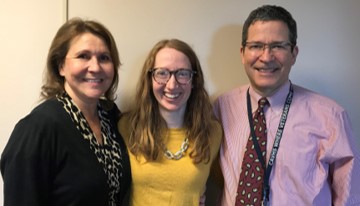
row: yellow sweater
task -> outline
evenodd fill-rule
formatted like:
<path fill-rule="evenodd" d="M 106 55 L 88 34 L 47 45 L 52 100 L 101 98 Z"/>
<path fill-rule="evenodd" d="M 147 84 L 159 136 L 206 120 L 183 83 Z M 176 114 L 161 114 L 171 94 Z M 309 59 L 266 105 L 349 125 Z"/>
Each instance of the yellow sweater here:
<path fill-rule="evenodd" d="M 132 181 L 130 199 L 130 206 L 137 206 L 151 205 L 162 206 L 199 206 L 200 196 L 205 192 L 205 186 L 210 170 L 211 164 L 218 152 L 222 137 L 222 130 L 220 124 L 214 121 L 215 132 L 209 137 L 212 141 L 211 148 L 211 161 L 207 164 L 202 163 L 198 164 L 194 164 L 188 155 L 191 150 L 191 144 L 184 157 L 179 160 L 169 160 L 164 157 L 160 158 L 155 162 L 146 162 L 143 157 L 136 157 L 129 150 L 132 176 Z M 173 153 L 179 150 L 181 145 L 185 138 L 185 129 L 171 129 L 169 132 L 169 140 L 166 144 L 167 148 Z M 126 144 L 130 133 L 129 128 L 130 128 L 127 116 L 121 118 L 118 126 L 121 134 L 125 140 Z"/>

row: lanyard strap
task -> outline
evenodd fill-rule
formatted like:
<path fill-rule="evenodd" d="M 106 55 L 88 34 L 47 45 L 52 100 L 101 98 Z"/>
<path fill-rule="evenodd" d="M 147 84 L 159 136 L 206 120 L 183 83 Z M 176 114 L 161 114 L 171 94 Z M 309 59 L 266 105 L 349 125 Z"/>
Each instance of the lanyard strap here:
<path fill-rule="evenodd" d="M 252 138 L 253 142 L 258 158 L 261 163 L 263 169 L 264 169 L 265 173 L 263 189 L 263 200 L 265 203 L 268 202 L 269 198 L 270 189 L 269 180 L 273 164 L 274 164 L 279 147 L 285 125 L 289 111 L 293 96 L 293 87 L 290 81 L 290 86 L 288 94 L 284 105 L 283 110 L 279 124 L 276 134 L 272 150 L 271 149 L 270 158 L 267 167 L 266 166 L 264 158 L 262 158 L 261 152 L 258 141 L 257 141 L 254 129 L 253 122 L 251 103 L 250 95 L 249 92 L 249 88 L 247 91 L 247 103 L 248 117 L 250 128 Z"/>

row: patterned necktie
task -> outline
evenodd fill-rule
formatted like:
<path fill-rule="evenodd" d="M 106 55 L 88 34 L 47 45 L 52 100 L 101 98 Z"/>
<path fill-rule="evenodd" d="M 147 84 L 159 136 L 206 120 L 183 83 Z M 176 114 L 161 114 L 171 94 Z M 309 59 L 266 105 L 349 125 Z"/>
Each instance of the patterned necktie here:
<path fill-rule="evenodd" d="M 252 205 L 261 205 L 262 197 L 263 180 L 264 176 L 264 170 L 259 160 L 253 142 L 251 134 L 247 143 L 242 165 L 236 199 L 235 206 Z M 269 103 L 267 99 L 264 97 L 259 100 L 258 104 L 259 104 L 258 108 L 254 115 L 253 122 L 255 133 L 261 152 L 265 163 L 266 157 L 266 132 L 267 134 L 264 112 L 263 107 Z"/>

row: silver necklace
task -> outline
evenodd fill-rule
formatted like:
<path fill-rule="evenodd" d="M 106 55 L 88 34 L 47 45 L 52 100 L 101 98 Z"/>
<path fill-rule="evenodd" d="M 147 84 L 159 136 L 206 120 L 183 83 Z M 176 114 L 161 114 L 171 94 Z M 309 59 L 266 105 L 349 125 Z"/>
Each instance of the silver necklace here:
<path fill-rule="evenodd" d="M 185 138 L 181 146 L 179 151 L 178 151 L 174 154 L 165 147 L 164 156 L 168 159 L 173 160 L 177 160 L 181 159 L 184 155 L 184 154 L 188 148 L 189 144 L 189 142 L 188 138 Z"/>

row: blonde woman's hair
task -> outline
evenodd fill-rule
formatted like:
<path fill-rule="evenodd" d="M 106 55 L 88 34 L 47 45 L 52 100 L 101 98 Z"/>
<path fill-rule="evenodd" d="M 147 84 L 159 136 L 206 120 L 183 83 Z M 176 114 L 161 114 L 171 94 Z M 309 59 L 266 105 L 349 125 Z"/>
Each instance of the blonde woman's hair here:
<path fill-rule="evenodd" d="M 111 104 L 116 97 L 115 93 L 118 85 L 118 69 L 121 63 L 120 62 L 118 51 L 115 41 L 111 33 L 105 26 L 98 22 L 90 20 L 84 20 L 80 18 L 73 18 L 62 25 L 57 32 L 49 49 L 44 77 L 44 83 L 41 89 L 41 98 L 45 100 L 53 98 L 57 95 L 62 93 L 65 91 L 64 86 L 64 77 L 60 75 L 60 69 L 64 63 L 67 54 L 71 45 L 71 41 L 75 38 L 85 33 L 90 33 L 102 39 L 105 43 L 110 52 L 110 54 L 114 68 L 114 78 L 111 85 L 104 95 L 105 99 Z"/>

